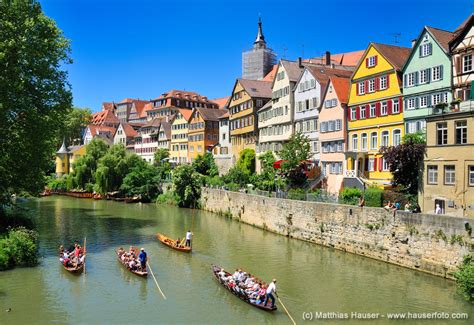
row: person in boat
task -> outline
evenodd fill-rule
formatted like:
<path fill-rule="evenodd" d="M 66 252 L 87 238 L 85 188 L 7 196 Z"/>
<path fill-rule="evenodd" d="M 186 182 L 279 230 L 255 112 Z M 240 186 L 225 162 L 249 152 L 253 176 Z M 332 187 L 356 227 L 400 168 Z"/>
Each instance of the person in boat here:
<path fill-rule="evenodd" d="M 64 250 L 64 246 L 62 245 L 60 245 L 59 250 L 59 255 L 62 256 L 63 256 Z"/>
<path fill-rule="evenodd" d="M 128 266 L 130 270 L 136 270 L 138 268 L 137 263 L 135 259 L 131 258 L 128 263 Z"/>
<path fill-rule="evenodd" d="M 134 258 L 135 258 L 136 255 L 135 248 L 136 247 L 130 246 L 129 252 L 133 259 Z"/>
<path fill-rule="evenodd" d="M 224 279 L 222 278 L 226 277 L 226 274 L 224 268 L 221 268 L 219 272 L 216 274 L 220 277 L 218 278 Z"/>
<path fill-rule="evenodd" d="M 144 249 L 145 248 L 141 248 L 140 253 L 138 257 L 140 262 L 140 265 L 142 270 L 146 270 L 147 254 Z"/>
<path fill-rule="evenodd" d="M 125 253 L 125 249 L 124 251 L 123 247 L 120 247 L 118 251 L 118 255 L 121 256 Z"/>
<path fill-rule="evenodd" d="M 191 247 L 192 233 L 189 229 L 186 234 L 186 241 L 185 243 L 186 247 Z"/>
<path fill-rule="evenodd" d="M 80 265 L 84 264 L 85 260 L 86 254 L 83 254 L 79 259 L 79 265 Z"/>
<path fill-rule="evenodd" d="M 179 237 L 176 241 L 175 246 L 179 248 L 181 245 L 181 241 Z"/>
<path fill-rule="evenodd" d="M 239 268 L 237 278 L 237 282 L 241 282 L 243 281 L 245 276 L 245 272 L 243 272 L 241 268 L 240 270 Z"/>
<path fill-rule="evenodd" d="M 276 279 L 272 279 L 274 280 L 269 284 L 267 290 L 266 288 L 266 293 L 264 303 L 263 303 L 265 307 L 267 305 L 269 298 L 272 302 L 271 303 L 271 308 L 273 308 L 275 304 L 275 299 L 273 295 L 273 294 L 277 295 L 276 288 Z"/>

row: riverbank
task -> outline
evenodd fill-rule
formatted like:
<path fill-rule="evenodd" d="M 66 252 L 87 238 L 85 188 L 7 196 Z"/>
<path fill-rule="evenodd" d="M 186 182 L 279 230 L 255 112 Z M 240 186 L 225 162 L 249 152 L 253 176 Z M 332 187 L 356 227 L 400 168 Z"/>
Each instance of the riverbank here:
<path fill-rule="evenodd" d="M 314 202 L 281 199 L 215 189 L 203 188 L 201 198 L 201 209 L 229 216 L 244 223 L 285 236 L 310 242 L 424 272 L 450 279 L 454 279 L 453 275 L 464 256 L 473 253 L 474 241 L 469 229 L 473 226 L 474 221 L 469 219 L 441 215 L 415 214 L 399 211 L 394 214 L 381 208 L 360 208 L 355 206 Z"/>

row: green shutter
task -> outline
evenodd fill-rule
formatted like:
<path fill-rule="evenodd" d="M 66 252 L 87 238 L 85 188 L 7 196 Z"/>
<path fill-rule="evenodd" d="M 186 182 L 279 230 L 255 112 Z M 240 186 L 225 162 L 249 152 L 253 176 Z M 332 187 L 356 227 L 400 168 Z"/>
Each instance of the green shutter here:
<path fill-rule="evenodd" d="M 470 100 L 474 100 L 474 81 L 471 81 L 470 96 Z"/>

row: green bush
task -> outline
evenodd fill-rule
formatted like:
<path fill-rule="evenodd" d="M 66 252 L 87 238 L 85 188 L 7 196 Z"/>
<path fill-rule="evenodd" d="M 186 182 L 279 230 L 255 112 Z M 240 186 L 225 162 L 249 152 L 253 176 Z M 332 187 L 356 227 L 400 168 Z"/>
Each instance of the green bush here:
<path fill-rule="evenodd" d="M 297 200 L 306 200 L 306 191 L 300 188 L 293 188 L 295 189 L 290 189 L 288 192 L 288 199 Z"/>
<path fill-rule="evenodd" d="M 198 172 L 197 173 L 191 165 L 180 165 L 174 169 L 174 173 L 173 182 L 175 190 L 178 200 L 178 206 L 183 207 L 197 207 L 199 199 L 201 195 L 201 183 L 202 185 L 201 176 Z"/>
<path fill-rule="evenodd" d="M 458 271 L 454 275 L 457 282 L 458 289 L 465 299 L 474 304 L 474 264 L 470 255 L 466 255 L 464 260 Z"/>
<path fill-rule="evenodd" d="M 165 193 L 159 195 L 156 201 L 156 203 L 170 205 L 178 205 L 178 198 L 175 192 L 173 191 L 169 191 Z"/>
<path fill-rule="evenodd" d="M 383 190 L 379 189 L 380 188 L 371 187 L 366 190 L 364 194 L 365 204 L 366 206 L 371 207 L 380 207 L 382 206 L 382 202 Z"/>
<path fill-rule="evenodd" d="M 223 181 L 227 184 L 232 183 L 238 184 L 242 187 L 247 185 L 250 181 L 250 174 L 249 174 L 242 169 L 237 166 L 234 166 L 229 170 L 227 174 L 226 174 L 222 177 Z"/>
<path fill-rule="evenodd" d="M 216 175 L 216 176 L 213 177 L 207 176 L 203 178 L 204 180 L 205 185 L 212 187 L 220 187 L 225 185 L 225 184 L 221 177 L 220 177 Z"/>
<path fill-rule="evenodd" d="M 38 236 L 37 232 L 22 227 L 10 229 L 6 237 L 0 240 L 0 270 L 4 270 L 16 266 L 33 266 L 37 264 L 37 244 Z"/>
<path fill-rule="evenodd" d="M 353 205 L 357 205 L 359 199 L 362 195 L 362 191 L 360 189 L 354 188 L 344 188 L 340 195 L 340 199 L 341 203 Z"/>
<path fill-rule="evenodd" d="M 242 187 L 238 184 L 234 183 L 230 182 L 232 183 L 229 183 L 225 185 L 228 190 L 231 191 L 237 191 Z"/>

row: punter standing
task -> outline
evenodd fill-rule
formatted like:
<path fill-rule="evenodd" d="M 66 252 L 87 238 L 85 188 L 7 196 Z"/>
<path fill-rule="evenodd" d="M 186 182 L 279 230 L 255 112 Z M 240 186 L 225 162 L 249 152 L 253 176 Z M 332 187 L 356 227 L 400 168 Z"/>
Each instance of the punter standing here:
<path fill-rule="evenodd" d="M 141 265 L 141 267 L 143 271 L 146 270 L 147 255 L 143 248 L 141 248 L 140 253 L 138 257 Z"/>
<path fill-rule="evenodd" d="M 273 279 L 273 280 L 269 285 L 266 291 L 265 299 L 264 302 L 264 306 L 266 306 L 269 298 L 271 299 L 272 303 L 271 308 L 273 308 L 275 304 L 275 299 L 273 295 L 273 293 L 277 294 L 276 291 L 276 279 Z"/>
<path fill-rule="evenodd" d="M 185 243 L 187 247 L 191 247 L 192 233 L 189 229 L 186 234 L 186 243 Z"/>

